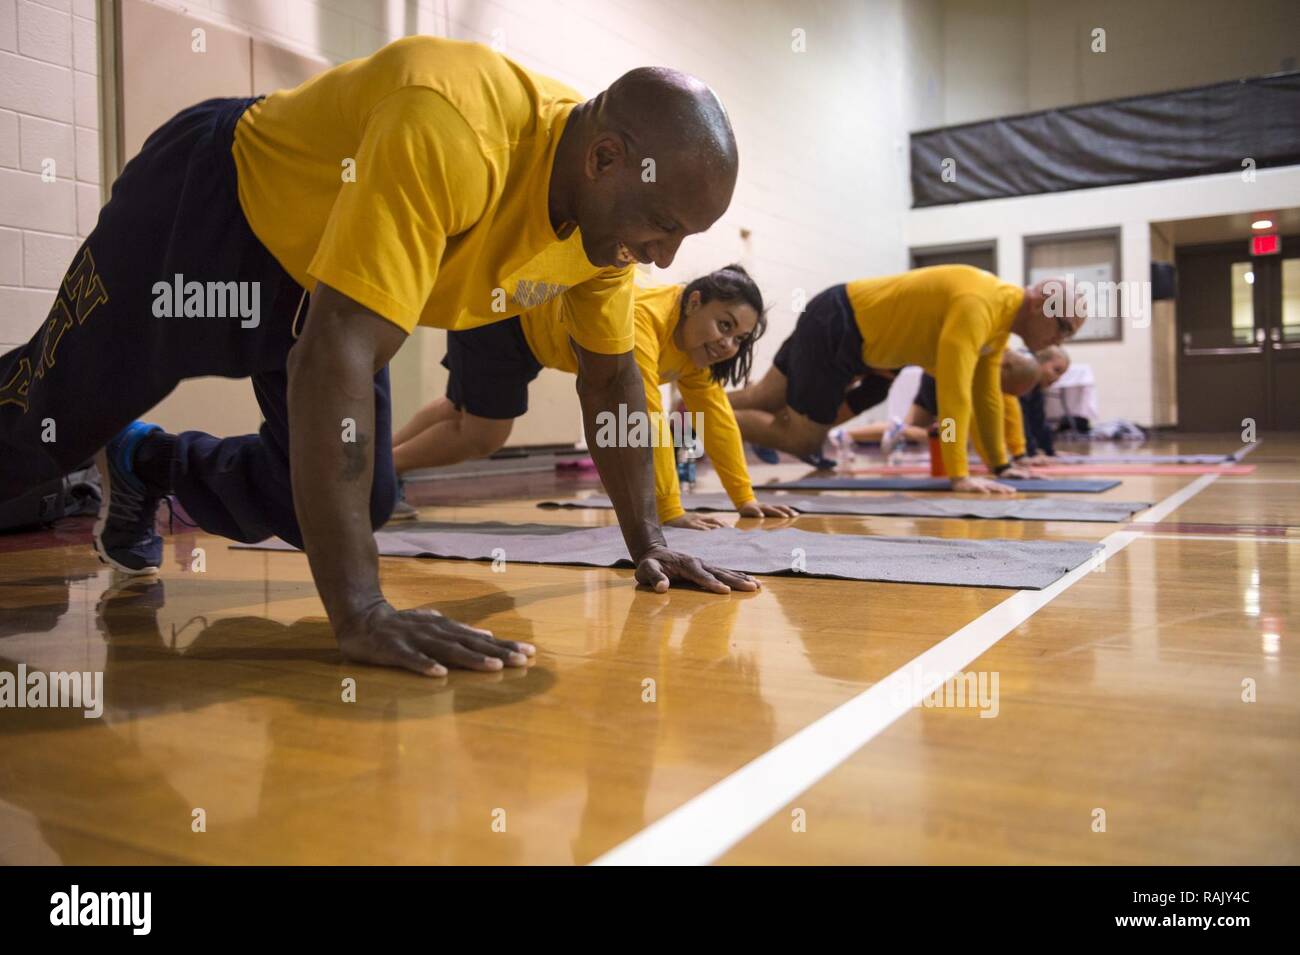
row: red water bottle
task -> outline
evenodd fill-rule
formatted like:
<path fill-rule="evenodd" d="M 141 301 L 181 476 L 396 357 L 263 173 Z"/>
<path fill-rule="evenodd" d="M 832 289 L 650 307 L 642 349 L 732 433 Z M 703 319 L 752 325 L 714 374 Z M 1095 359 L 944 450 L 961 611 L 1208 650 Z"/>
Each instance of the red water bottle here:
<path fill-rule="evenodd" d="M 946 471 L 943 463 L 938 424 L 931 425 L 928 433 L 930 460 L 930 476 L 935 477 L 946 477 Z"/>

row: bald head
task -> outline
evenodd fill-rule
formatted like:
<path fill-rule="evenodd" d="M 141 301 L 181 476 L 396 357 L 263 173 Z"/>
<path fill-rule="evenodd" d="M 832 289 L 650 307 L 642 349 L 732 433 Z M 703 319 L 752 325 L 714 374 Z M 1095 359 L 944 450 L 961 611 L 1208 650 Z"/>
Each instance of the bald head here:
<path fill-rule="evenodd" d="M 1017 350 L 1007 349 L 1003 355 L 1001 370 L 1001 389 L 1004 393 L 1018 397 L 1027 393 L 1038 384 L 1040 376 L 1040 367 L 1034 356 Z"/>
<path fill-rule="evenodd" d="M 696 77 L 668 68 L 644 67 L 627 72 L 596 98 L 596 122 L 605 128 L 619 132 L 645 156 L 684 156 L 694 163 L 693 173 L 726 177 L 734 184 L 738 166 L 738 154 L 734 134 L 724 106 L 714 91 Z"/>
<path fill-rule="evenodd" d="M 641 262 L 667 268 L 685 236 L 707 230 L 727 209 L 735 186 L 738 167 L 738 146 L 725 108 L 716 94 L 698 78 L 670 69 L 644 66 L 625 74 L 606 90 L 575 109 L 564 132 L 552 176 L 553 210 L 557 182 L 563 194 L 559 197 L 568 217 L 579 227 L 588 258 L 596 265 L 615 266 Z"/>

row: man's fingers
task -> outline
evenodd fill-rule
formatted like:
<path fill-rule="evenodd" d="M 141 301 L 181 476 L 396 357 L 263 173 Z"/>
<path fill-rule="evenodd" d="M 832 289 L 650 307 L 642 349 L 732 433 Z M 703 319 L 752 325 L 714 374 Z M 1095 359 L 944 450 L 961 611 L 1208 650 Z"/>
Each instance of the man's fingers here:
<path fill-rule="evenodd" d="M 490 630 L 479 628 L 451 619 L 436 611 L 428 610 L 415 611 L 421 624 L 420 631 L 426 634 L 432 633 L 438 635 L 494 638 Z"/>
<path fill-rule="evenodd" d="M 646 559 L 639 562 L 635 575 L 639 583 L 652 588 L 659 593 L 666 592 L 669 588 L 669 580 L 663 571 L 659 561 L 654 559 Z"/>
<path fill-rule="evenodd" d="M 527 665 L 527 655 L 499 641 L 487 639 L 468 639 L 465 644 L 483 655 L 498 658 L 507 666 L 519 667 Z"/>
<path fill-rule="evenodd" d="M 493 637 L 492 639 L 496 644 L 507 647 L 520 653 L 527 657 L 535 656 L 536 650 L 535 646 L 529 643 L 519 641 L 507 640 Z"/>
<path fill-rule="evenodd" d="M 419 646 L 422 652 L 446 664 L 472 670 L 500 670 L 504 665 L 503 661 L 496 657 L 487 655 L 459 642 L 455 638 L 425 636 L 419 640 Z"/>
<path fill-rule="evenodd" d="M 387 651 L 376 654 L 372 662 L 388 666 L 397 666 L 429 677 L 442 677 L 447 675 L 447 670 L 438 660 L 422 652 L 414 646 L 394 641 L 387 646 Z"/>
<path fill-rule="evenodd" d="M 702 563 L 695 559 L 691 559 L 682 563 L 679 575 L 680 577 L 710 592 L 722 594 L 730 592 L 730 588 L 715 577 L 709 571 Z"/>
<path fill-rule="evenodd" d="M 759 584 L 754 578 L 747 574 L 715 567 L 704 565 L 706 570 L 719 580 L 733 589 L 743 591 L 753 591 L 759 589 Z"/>

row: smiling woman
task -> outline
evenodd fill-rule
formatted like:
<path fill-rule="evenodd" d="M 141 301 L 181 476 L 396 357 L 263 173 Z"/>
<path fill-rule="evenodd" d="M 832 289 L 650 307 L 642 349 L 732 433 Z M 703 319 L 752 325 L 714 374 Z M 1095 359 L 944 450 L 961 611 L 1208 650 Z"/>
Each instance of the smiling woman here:
<path fill-rule="evenodd" d="M 681 318 L 673 332 L 673 344 L 691 356 L 697 367 L 710 367 L 713 379 L 722 384 L 740 385 L 747 381 L 751 370 L 753 344 L 766 331 L 767 321 L 762 295 L 757 285 L 742 266 L 733 264 L 690 281 L 683 290 L 680 307 Z"/>
<path fill-rule="evenodd" d="M 751 367 L 754 344 L 767 328 L 764 301 L 759 288 L 743 267 L 733 264 L 697 278 L 686 285 L 636 289 L 634 354 L 644 387 L 647 421 L 672 420 L 664 412 L 659 385 L 670 382 L 677 386 L 721 482 L 739 511 L 749 517 L 791 516 L 790 508 L 759 503 L 753 494 L 737 424 L 722 385 L 745 383 Z M 399 474 L 490 455 L 508 440 L 515 420 L 527 411 L 529 385 L 544 367 L 578 374 L 579 368 L 562 298 L 557 298 L 506 322 L 449 334 L 445 365 L 450 371 L 446 396 L 423 408 L 395 437 L 394 458 Z M 655 489 L 659 519 L 664 524 L 702 529 L 720 525 L 718 519 L 684 512 L 671 444 L 658 441 L 654 457 Z M 601 432 L 595 442 L 604 448 L 610 439 Z M 636 436 L 624 426 L 616 434 Z"/>

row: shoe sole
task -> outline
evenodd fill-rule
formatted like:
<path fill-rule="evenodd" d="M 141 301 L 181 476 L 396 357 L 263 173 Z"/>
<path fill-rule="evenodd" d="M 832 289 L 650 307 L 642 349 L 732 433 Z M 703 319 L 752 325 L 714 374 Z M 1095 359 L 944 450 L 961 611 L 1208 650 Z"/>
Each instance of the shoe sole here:
<path fill-rule="evenodd" d="M 112 487 L 107 454 L 102 448 L 97 454 L 95 459 L 101 478 L 103 492 L 100 506 L 92 537 L 93 547 L 100 561 L 119 573 L 133 577 L 158 574 L 159 566 L 148 566 L 138 569 L 130 568 L 109 557 L 101 538 L 106 525 L 111 506 Z"/>

